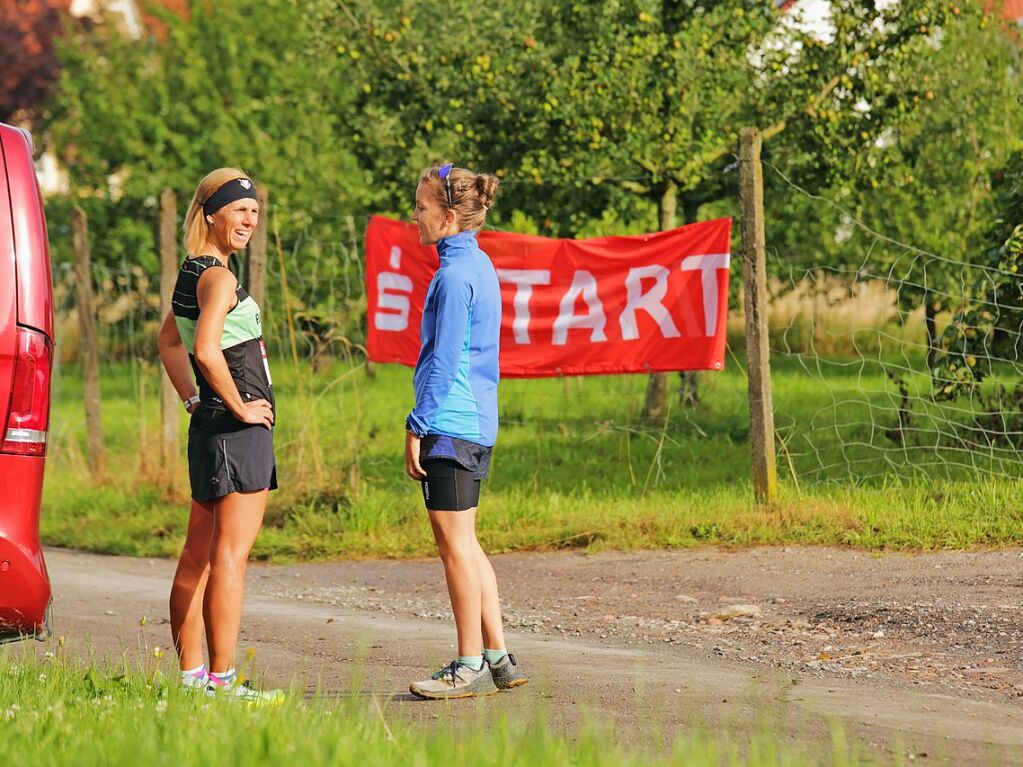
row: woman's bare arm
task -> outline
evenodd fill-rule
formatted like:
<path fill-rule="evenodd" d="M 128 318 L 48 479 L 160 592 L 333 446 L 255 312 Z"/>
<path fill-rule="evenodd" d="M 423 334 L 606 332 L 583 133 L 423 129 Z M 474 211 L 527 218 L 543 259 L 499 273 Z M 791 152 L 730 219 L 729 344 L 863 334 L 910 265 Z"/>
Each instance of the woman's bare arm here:
<path fill-rule="evenodd" d="M 174 319 L 173 312 L 168 312 L 161 326 L 158 336 L 158 350 L 163 365 L 173 386 L 182 400 L 186 400 L 196 394 L 191 365 Z"/>

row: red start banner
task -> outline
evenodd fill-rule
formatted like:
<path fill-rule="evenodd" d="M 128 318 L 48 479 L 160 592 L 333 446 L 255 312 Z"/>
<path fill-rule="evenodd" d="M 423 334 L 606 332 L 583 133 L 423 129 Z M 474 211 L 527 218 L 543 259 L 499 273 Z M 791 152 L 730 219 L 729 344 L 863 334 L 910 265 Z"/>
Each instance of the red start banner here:
<path fill-rule="evenodd" d="M 478 241 L 497 269 L 503 302 L 500 361 L 501 376 L 521 377 L 700 370 L 722 370 L 725 352 L 731 219 L 717 219 L 648 235 L 572 240 L 490 231 L 481 231 Z M 428 286 L 440 262 L 435 247 L 421 245 L 415 225 L 373 216 L 366 234 L 369 357 L 375 361 L 415 365 L 419 354 L 421 317 Z"/>

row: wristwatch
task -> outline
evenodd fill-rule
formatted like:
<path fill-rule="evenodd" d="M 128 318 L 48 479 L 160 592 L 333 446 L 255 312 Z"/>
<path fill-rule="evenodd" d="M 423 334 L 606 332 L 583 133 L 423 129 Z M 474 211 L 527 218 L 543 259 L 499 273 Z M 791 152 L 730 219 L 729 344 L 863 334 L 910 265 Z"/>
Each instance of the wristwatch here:
<path fill-rule="evenodd" d="M 187 412 L 193 405 L 201 403 L 200 395 L 196 394 L 184 400 L 183 401 L 183 406 Z"/>

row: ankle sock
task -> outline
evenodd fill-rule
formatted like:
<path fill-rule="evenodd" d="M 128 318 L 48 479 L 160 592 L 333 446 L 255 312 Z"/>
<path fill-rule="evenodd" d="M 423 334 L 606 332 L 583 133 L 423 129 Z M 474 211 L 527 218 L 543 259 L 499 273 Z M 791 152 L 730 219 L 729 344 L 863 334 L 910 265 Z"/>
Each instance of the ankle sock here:
<path fill-rule="evenodd" d="M 479 655 L 477 656 L 459 656 L 458 661 L 460 665 L 465 666 L 475 671 L 480 671 L 483 667 L 483 656 Z"/>
<path fill-rule="evenodd" d="M 208 675 L 204 664 L 192 669 L 180 670 L 180 676 L 183 683 L 188 684 L 205 683 Z"/>
<path fill-rule="evenodd" d="M 506 649 L 483 649 L 484 656 L 488 664 L 492 665 L 499 662 L 508 654 Z"/>
<path fill-rule="evenodd" d="M 232 668 L 224 672 L 209 672 L 209 679 L 210 683 L 214 684 L 218 687 L 228 686 L 233 683 L 236 672 L 235 668 Z"/>

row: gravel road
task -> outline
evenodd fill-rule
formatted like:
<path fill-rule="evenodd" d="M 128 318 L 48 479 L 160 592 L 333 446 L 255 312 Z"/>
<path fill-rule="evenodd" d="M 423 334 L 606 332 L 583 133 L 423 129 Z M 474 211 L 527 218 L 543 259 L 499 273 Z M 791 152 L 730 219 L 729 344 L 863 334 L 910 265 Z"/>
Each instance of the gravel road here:
<path fill-rule="evenodd" d="M 619 739 L 645 744 L 655 729 L 667 739 L 689 725 L 755 729 L 762 713 L 768 710 L 793 739 L 819 738 L 837 721 L 875 754 L 895 753 L 918 760 L 946 756 L 955 764 L 1023 764 L 1023 551 L 881 555 L 829 548 L 785 548 L 596 554 L 540 553 L 494 556 L 509 630 L 509 643 L 534 679 L 531 685 L 480 701 L 441 705 L 416 702 L 406 692 L 408 682 L 453 657 L 454 631 L 437 560 L 377 561 L 250 567 L 242 647 L 251 648 L 268 681 L 285 684 L 298 673 L 310 695 L 376 694 L 408 719 L 457 725 L 476 721 L 475 710 L 526 717 L 543 705 L 555 727 L 573 728 L 589 716 L 614 725 Z M 51 549 L 46 554 L 55 592 L 54 629 L 83 652 L 136 655 L 167 644 L 166 598 L 174 562 L 101 556 Z"/>

